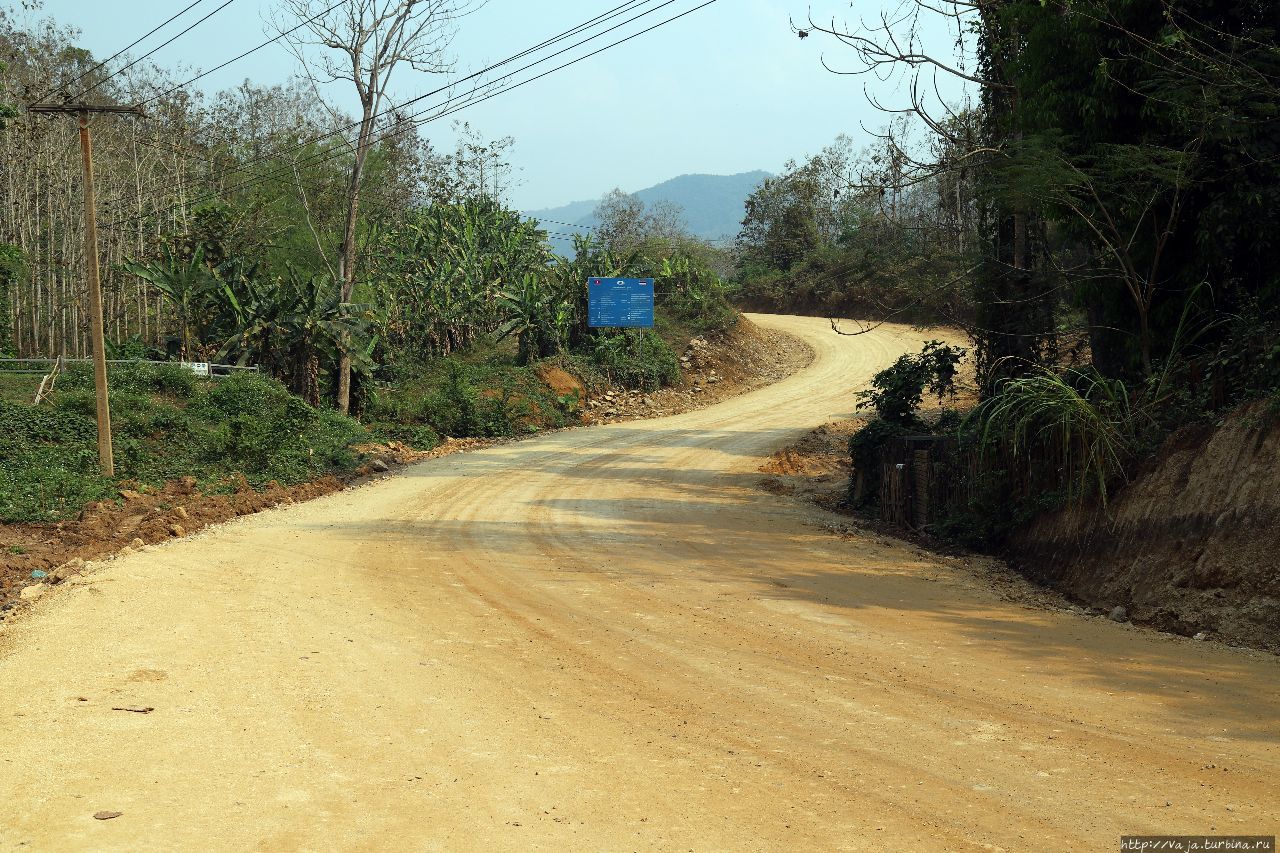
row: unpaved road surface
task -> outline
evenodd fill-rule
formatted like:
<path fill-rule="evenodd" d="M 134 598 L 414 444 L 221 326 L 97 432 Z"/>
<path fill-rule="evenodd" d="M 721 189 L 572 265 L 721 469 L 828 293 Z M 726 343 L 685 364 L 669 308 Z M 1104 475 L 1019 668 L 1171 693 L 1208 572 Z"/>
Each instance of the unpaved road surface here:
<path fill-rule="evenodd" d="M 1280 799 L 1276 659 L 1004 602 L 975 579 L 905 545 L 846 542 L 820 529 L 821 511 L 758 490 L 760 458 L 811 426 L 851 413 L 855 387 L 921 338 L 903 327 L 838 339 L 822 320 L 760 317 L 757 322 L 802 335 L 818 352 L 813 366 L 774 386 L 683 416 L 577 431 L 428 462 L 374 485 L 253 517 L 121 559 L 46 596 L 19 625 L 5 628 L 0 669 L 0 848 L 31 850 L 1117 850 L 1121 833 L 1275 833 Z"/>

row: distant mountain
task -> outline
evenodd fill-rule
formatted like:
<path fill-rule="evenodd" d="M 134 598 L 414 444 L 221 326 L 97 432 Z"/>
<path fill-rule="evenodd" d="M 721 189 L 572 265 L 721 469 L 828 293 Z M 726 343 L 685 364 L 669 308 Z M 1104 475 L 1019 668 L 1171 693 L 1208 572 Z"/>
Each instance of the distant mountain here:
<path fill-rule="evenodd" d="M 555 230 L 555 226 L 569 224 L 576 225 L 585 223 L 592 218 L 592 214 L 599 201 L 594 200 L 572 202 L 558 207 L 540 210 L 523 211 L 525 216 L 544 220 L 555 220 L 548 223 L 550 230 Z"/>
<path fill-rule="evenodd" d="M 731 175 L 687 174 L 632 193 L 648 206 L 664 200 L 682 207 L 688 228 L 693 235 L 708 240 L 732 239 L 738 233 L 745 211 L 745 201 L 764 179 L 770 176 L 768 172 L 759 170 Z M 524 211 L 525 215 L 543 221 L 550 231 L 572 232 L 572 226 L 592 227 L 598 223 L 593 214 L 599 199 L 575 202 L 555 208 Z"/>

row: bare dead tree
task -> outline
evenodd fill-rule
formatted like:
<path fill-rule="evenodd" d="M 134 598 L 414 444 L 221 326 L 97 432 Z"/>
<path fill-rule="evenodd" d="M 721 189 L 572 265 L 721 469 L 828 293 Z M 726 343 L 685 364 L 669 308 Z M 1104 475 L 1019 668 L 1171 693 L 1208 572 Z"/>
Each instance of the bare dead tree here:
<path fill-rule="evenodd" d="M 972 46 L 965 42 L 970 22 L 989 14 L 999 0 L 902 0 L 898 4 L 852 22 L 818 20 L 811 14 L 803 27 L 792 26 L 797 34 L 827 36 L 845 49 L 835 61 L 822 56 L 822 66 L 831 73 L 868 78 L 884 82 L 899 78 L 906 96 L 904 104 L 890 105 L 864 85 L 864 94 L 869 105 L 892 117 L 883 131 L 863 130 L 877 138 L 880 149 L 874 173 L 862 173 L 849 181 L 845 190 L 879 193 L 881 212 L 891 221 L 897 221 L 902 194 L 918 186 L 950 176 L 958 215 L 966 206 L 960 193 L 961 183 L 972 175 L 975 160 L 999 154 L 1002 146 L 973 132 L 975 111 L 971 104 L 957 105 L 946 103 L 939 80 L 950 78 L 988 90 L 1002 84 L 969 68 L 973 63 Z M 943 45 L 925 45 L 922 33 L 943 23 L 954 38 L 947 57 Z M 935 140 L 930 150 L 911 143 L 909 131 L 914 122 L 924 126 Z M 833 319 L 832 329 L 844 335 L 837 322 Z M 956 242 L 964 246 L 962 233 Z"/>
<path fill-rule="evenodd" d="M 326 12 L 329 0 L 282 0 L 282 14 L 275 25 L 313 84 L 347 81 L 354 86 L 361 108 L 360 122 L 352 146 L 354 156 L 346 196 L 346 215 L 339 252 L 340 298 L 350 302 L 356 277 L 357 246 L 356 239 L 361 185 L 368 156 L 375 145 L 379 118 L 387 109 L 387 91 L 394 72 L 401 65 L 426 74 L 441 75 L 453 70 L 453 62 L 448 53 L 460 19 L 480 6 L 483 0 L 352 0 Z M 337 406 L 343 413 L 350 411 L 351 358 L 343 352 L 338 369 Z M 305 25 L 291 32 L 301 20 Z M 310 52 L 321 47 L 318 57 Z"/>

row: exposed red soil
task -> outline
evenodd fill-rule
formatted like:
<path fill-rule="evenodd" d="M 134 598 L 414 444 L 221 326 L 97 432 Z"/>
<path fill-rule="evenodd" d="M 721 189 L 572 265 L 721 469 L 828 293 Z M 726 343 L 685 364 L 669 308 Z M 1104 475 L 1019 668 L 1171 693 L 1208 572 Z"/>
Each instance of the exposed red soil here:
<path fill-rule="evenodd" d="M 347 477 L 329 475 L 300 485 L 282 486 L 274 482 L 257 491 L 242 477 L 211 493 L 199 490 L 195 478 L 187 477 L 169 482 L 161 489 L 123 482 L 119 499 L 99 501 L 86 506 L 76 519 L 44 524 L 0 523 L 0 607 L 14 603 L 23 588 L 41 581 L 56 584 L 77 570 L 78 562 L 98 559 L 199 531 L 208 526 L 279 505 L 303 501 L 330 494 L 392 467 L 493 444 L 480 439 L 447 440 L 431 451 L 419 452 L 397 442 L 357 446 L 367 461 Z M 45 572 L 49 577 L 32 576 L 33 572 Z"/>

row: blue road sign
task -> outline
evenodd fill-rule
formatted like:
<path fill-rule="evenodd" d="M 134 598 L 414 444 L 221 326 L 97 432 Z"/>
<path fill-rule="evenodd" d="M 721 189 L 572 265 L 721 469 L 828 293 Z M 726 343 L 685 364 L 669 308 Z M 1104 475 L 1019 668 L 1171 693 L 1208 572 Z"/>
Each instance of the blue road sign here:
<path fill-rule="evenodd" d="M 654 324 L 654 280 L 650 278 L 616 278 L 592 277 L 587 281 L 588 295 L 588 325 L 593 328 L 612 327 L 637 328 L 652 328 Z"/>

